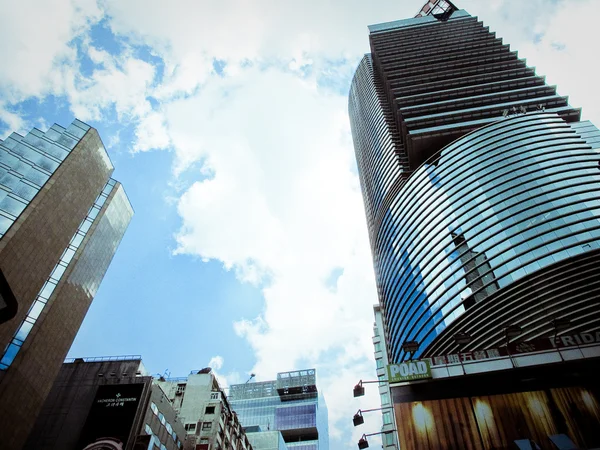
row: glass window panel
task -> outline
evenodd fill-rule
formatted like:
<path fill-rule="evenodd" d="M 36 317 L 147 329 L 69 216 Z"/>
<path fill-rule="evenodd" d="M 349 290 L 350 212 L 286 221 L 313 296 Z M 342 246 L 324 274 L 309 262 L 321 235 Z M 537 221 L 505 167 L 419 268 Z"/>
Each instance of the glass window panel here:
<path fill-rule="evenodd" d="M 30 332 L 33 327 L 33 323 L 29 322 L 30 321 L 25 320 L 20 327 L 15 336 L 15 338 L 21 341 L 24 341 Z"/>
<path fill-rule="evenodd" d="M 18 217 L 25 208 L 26 207 L 26 203 L 22 201 L 18 200 L 14 198 L 9 195 L 3 199 L 0 203 L 0 209 L 13 215 Z"/>
<path fill-rule="evenodd" d="M 30 309 L 28 316 L 29 317 L 33 320 L 37 320 L 39 316 L 45 305 L 46 304 L 39 300 L 36 300 Z"/>
<path fill-rule="evenodd" d="M 69 264 L 75 253 L 75 250 L 71 249 L 72 248 L 67 248 L 64 253 L 61 259 L 61 261 L 65 263 L 65 264 Z"/>
<path fill-rule="evenodd" d="M 85 236 L 79 233 L 76 233 L 74 237 L 72 239 L 70 245 L 77 248 L 81 243 L 84 237 Z"/>
<path fill-rule="evenodd" d="M 50 297 L 56 286 L 56 284 L 47 281 L 38 295 L 43 298 L 47 300 Z"/>
<path fill-rule="evenodd" d="M 3 235 L 13 223 L 13 220 L 7 217 L 0 214 L 0 235 Z"/>
<path fill-rule="evenodd" d="M 15 343 L 11 343 L 6 350 L 5 353 L 0 361 L 0 365 L 10 366 L 14 360 L 17 354 L 20 349 L 20 345 L 18 345 Z"/>
<path fill-rule="evenodd" d="M 60 264 L 56 266 L 51 276 L 51 277 L 57 281 L 59 281 L 66 269 L 66 267 Z"/>
<path fill-rule="evenodd" d="M 92 222 L 89 220 L 84 220 L 80 226 L 79 228 L 80 232 L 85 233 L 90 229 Z"/>

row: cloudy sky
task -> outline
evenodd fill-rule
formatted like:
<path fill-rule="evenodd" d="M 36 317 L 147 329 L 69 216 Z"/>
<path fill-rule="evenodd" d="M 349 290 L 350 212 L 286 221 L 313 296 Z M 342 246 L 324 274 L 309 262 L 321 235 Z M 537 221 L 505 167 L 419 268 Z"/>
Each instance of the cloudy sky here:
<path fill-rule="evenodd" d="M 70 356 L 141 354 L 150 372 L 180 376 L 211 364 L 225 383 L 244 382 L 252 371 L 258 380 L 273 379 L 278 371 L 315 367 L 328 404 L 332 450 L 354 448 L 360 433 L 378 430 L 379 417 L 370 414 L 361 430 L 352 430 L 350 420 L 356 409 L 378 406 L 374 388 L 363 400 L 352 399 L 351 388 L 360 379 L 374 379 L 375 367 L 372 357 L 372 305 L 377 301 L 363 209 L 347 115 L 347 95 L 353 71 L 368 48 L 367 25 L 414 16 L 425 0 L 193 0 L 172 1 L 156 0 L 1 0 L 0 5 L 0 136 L 37 127 L 44 130 L 54 122 L 67 126 L 75 116 L 98 129 L 116 167 L 115 178 L 122 182 L 137 212 L 71 351 Z M 570 98 L 572 105 L 583 107 L 584 116 L 600 124 L 600 103 L 593 87 L 597 77 L 596 40 L 589 35 L 596 27 L 593 1 L 456 0 L 457 5 L 478 16 Z"/>

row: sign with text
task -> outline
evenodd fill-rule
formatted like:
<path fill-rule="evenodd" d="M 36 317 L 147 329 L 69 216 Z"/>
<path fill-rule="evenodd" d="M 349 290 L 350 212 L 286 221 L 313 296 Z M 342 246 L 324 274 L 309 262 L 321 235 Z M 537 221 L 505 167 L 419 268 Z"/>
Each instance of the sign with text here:
<path fill-rule="evenodd" d="M 80 440 L 80 449 L 101 438 L 111 438 L 121 441 L 125 449 L 141 398 L 144 387 L 143 383 L 103 385 L 98 387 L 94 401 L 90 409 Z"/>
<path fill-rule="evenodd" d="M 430 360 L 417 360 L 396 364 L 387 365 L 388 381 L 391 383 L 423 379 L 427 379 L 432 377 L 430 364 Z"/>

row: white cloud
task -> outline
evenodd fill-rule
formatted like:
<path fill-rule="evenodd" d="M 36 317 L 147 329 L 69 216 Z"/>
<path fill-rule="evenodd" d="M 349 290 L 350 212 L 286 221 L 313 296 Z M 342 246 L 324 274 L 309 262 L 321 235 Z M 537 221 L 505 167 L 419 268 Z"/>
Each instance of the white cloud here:
<path fill-rule="evenodd" d="M 211 358 L 208 364 L 208 367 L 210 367 L 215 371 L 216 371 L 220 370 L 223 366 L 224 360 L 222 356 L 217 355 Z"/>
<path fill-rule="evenodd" d="M 134 151 L 142 151 L 154 149 L 165 149 L 169 147 L 170 141 L 165 125 L 163 115 L 157 112 L 152 112 L 141 118 L 135 130 L 136 140 L 134 147 Z"/>
<path fill-rule="evenodd" d="M 0 137 L 2 139 L 4 139 L 13 132 L 22 133 L 26 133 L 25 129 L 27 125 L 26 121 L 18 114 L 14 113 L 10 111 L 6 110 L 4 106 L 0 105 L 0 121 L 4 122 L 7 126 L 7 131 L 6 129 L 5 135 Z"/>
<path fill-rule="evenodd" d="M 0 71 L 0 84 L 4 98 L 11 102 L 19 101 L 32 96 L 43 96 L 52 90 L 50 78 L 54 67 L 61 61 L 72 59 L 73 55 L 69 43 L 73 38 L 89 29 L 90 25 L 100 20 L 102 13 L 94 0 L 71 1 L 67 0 L 49 2 L 41 0 L 24 0 L 17 3 L 8 1 L 0 3 L 0 40 L 5 44 L 0 46 L 0 59 L 2 63 L 2 71 Z"/>
<path fill-rule="evenodd" d="M 226 389 L 232 384 L 237 384 L 242 382 L 240 374 L 237 372 L 230 372 L 226 374 L 222 374 L 221 371 L 224 365 L 224 358 L 219 355 L 212 357 L 208 363 L 208 367 L 210 367 L 218 382 L 221 389 Z"/>
<path fill-rule="evenodd" d="M 527 42 L 523 44 L 521 54 L 527 57 L 529 63 L 537 68 L 538 74 L 546 75 L 548 84 L 556 84 L 559 94 L 569 96 L 569 103 L 577 107 L 583 107 L 582 119 L 589 119 L 600 127 L 600 103 L 595 85 L 600 64 L 595 56 L 597 52 L 597 46 L 595 40 L 589 36 L 597 25 L 594 15 L 589 13 L 598 7 L 597 2 L 591 0 L 574 2 L 557 2 L 555 13 L 548 21 L 546 26 L 537 30 L 538 38 L 535 42 Z"/>
<path fill-rule="evenodd" d="M 350 391 L 356 380 L 374 378 L 370 334 L 375 290 L 364 217 L 347 122 L 346 97 L 316 86 L 322 78 L 343 91 L 361 54 L 368 51 L 368 24 L 410 17 L 422 6 L 423 0 L 365 2 L 361 0 L 285 2 L 274 0 L 208 2 L 187 0 L 166 5 L 158 0 L 102 1 L 110 28 L 124 41 L 122 54 L 114 55 L 93 46 L 86 31 L 103 16 L 94 0 L 47 2 L 27 0 L 9 11 L 7 1 L 0 12 L 0 38 L 9 44 L 0 49 L 3 65 L 0 84 L 4 104 L 32 96 L 65 95 L 73 112 L 83 120 L 101 120 L 113 106 L 120 120 L 134 126 L 134 151 L 172 148 L 176 152 L 175 175 L 197 170 L 197 181 L 177 199 L 183 225 L 176 236 L 178 253 L 198 255 L 204 260 L 215 259 L 235 271 L 239 279 L 261 287 L 265 301 L 263 315 L 236 321 L 235 330 L 249 342 L 256 354 L 258 379 L 270 379 L 278 371 L 315 365 L 329 405 L 332 435 L 352 449 L 361 432 L 345 428 L 356 409 L 377 405 L 376 388 L 368 389 L 370 397 L 352 401 Z M 482 19 L 553 82 L 600 125 L 600 107 L 592 88 L 596 69 L 594 41 L 585 34 L 593 27 L 592 1 L 558 2 L 550 9 L 545 0 L 523 2 L 464 0 L 459 5 Z M 160 69 L 134 55 L 133 44 L 143 44 L 165 62 L 161 85 L 154 86 Z M 96 66 L 87 76 L 80 73 L 76 50 L 68 43 L 76 36 L 83 36 L 82 49 Z M 14 130 L 25 126 L 20 116 L 1 108 L 0 119 Z M 223 385 L 245 381 L 245 374 L 218 375 Z M 214 74 L 213 59 L 225 61 L 224 77 Z M 216 355 L 209 364 L 217 371 L 223 370 L 224 360 Z M 343 270 L 333 290 L 328 283 L 331 272 Z M 150 95 L 162 103 L 157 108 L 148 100 Z M 332 67 L 331 60 L 345 63 Z M 302 74 L 310 66 L 311 76 Z"/>
<path fill-rule="evenodd" d="M 226 267 L 238 270 L 240 279 L 262 285 L 266 307 L 262 316 L 236 322 L 236 331 L 247 339 L 256 352 L 257 363 L 254 369 L 260 379 L 270 379 L 278 372 L 308 365 L 320 369 L 332 419 L 342 418 L 347 412 L 346 398 L 333 398 L 326 393 L 336 380 L 328 371 L 352 368 L 357 378 L 365 367 L 373 367 L 370 334 L 373 319 L 371 306 L 376 300 L 365 222 L 358 182 L 353 171 L 354 157 L 349 138 L 345 96 L 333 95 L 316 87 L 314 83 L 275 69 L 263 72 L 250 67 L 234 77 L 221 80 L 192 97 L 176 101 L 165 109 L 169 132 L 182 172 L 194 161 L 203 160 L 211 175 L 191 186 L 182 196 L 178 206 L 184 225 L 177 237 L 178 253 L 189 253 L 222 261 Z M 326 284 L 329 276 L 336 267 L 344 270 L 333 290 Z M 332 423 L 332 433 L 339 433 L 339 428 Z M 346 386 L 348 395 L 353 384 Z"/>
<path fill-rule="evenodd" d="M 66 68 L 67 77 L 64 87 L 74 113 L 82 120 L 100 120 L 103 115 L 102 111 L 114 106 L 118 119 L 122 121 L 133 118 L 141 118 L 149 115 L 152 110 L 150 103 L 146 98 L 155 76 L 155 68 L 149 63 L 131 56 L 128 52 L 117 56 L 110 55 L 106 52 L 90 47 L 88 52 L 101 66 L 95 69 L 88 78 L 75 73 L 76 67 Z"/>

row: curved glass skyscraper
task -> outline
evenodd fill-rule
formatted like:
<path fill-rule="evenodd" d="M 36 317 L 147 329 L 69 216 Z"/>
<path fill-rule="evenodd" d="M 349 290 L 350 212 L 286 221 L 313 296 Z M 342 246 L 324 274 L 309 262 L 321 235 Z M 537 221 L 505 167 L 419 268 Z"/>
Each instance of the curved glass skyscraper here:
<path fill-rule="evenodd" d="M 523 341 L 555 333 L 553 320 L 560 319 L 575 333 L 600 329 L 600 288 L 595 279 L 600 259 L 600 131 L 589 122 L 580 122 L 580 113 L 551 86 L 474 17 L 462 10 L 449 9 L 443 14 L 427 14 L 426 7 L 417 18 L 370 26 L 371 54 L 365 55 L 356 71 L 349 96 L 349 112 L 367 219 L 390 362 L 399 362 L 407 357 L 401 347 L 407 340 L 420 343 L 417 355 L 434 356 L 458 350 L 453 335 L 467 332 L 472 338 L 467 347 L 475 349 L 497 347 L 505 341 L 506 327 L 519 325 Z"/>

